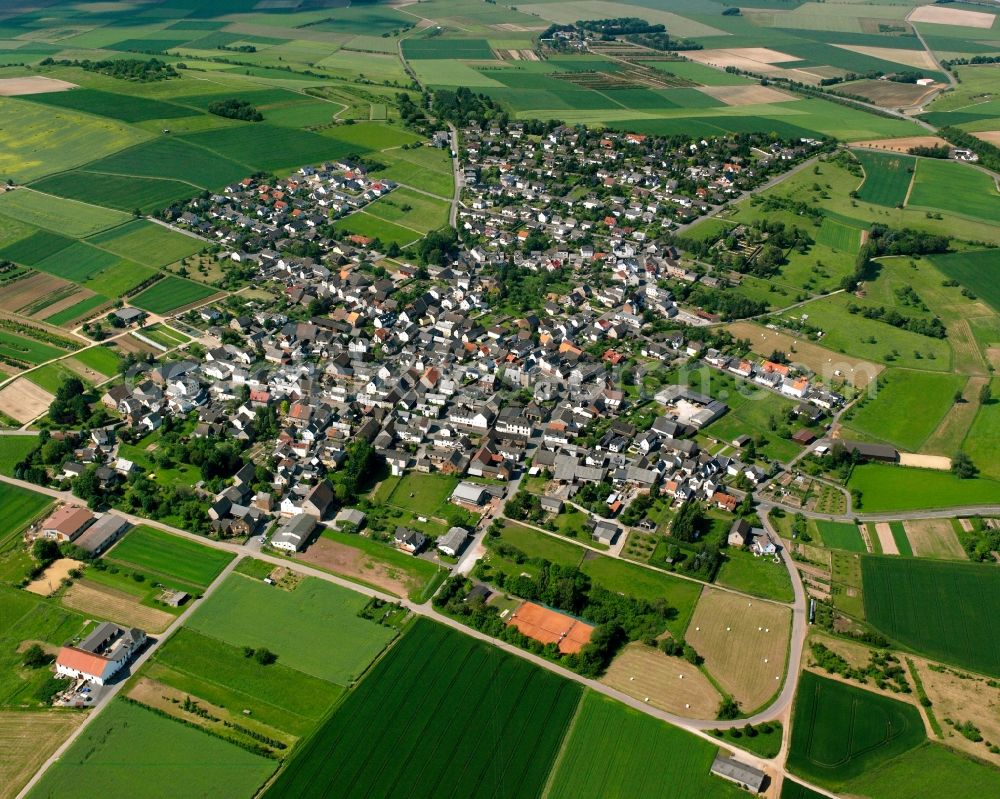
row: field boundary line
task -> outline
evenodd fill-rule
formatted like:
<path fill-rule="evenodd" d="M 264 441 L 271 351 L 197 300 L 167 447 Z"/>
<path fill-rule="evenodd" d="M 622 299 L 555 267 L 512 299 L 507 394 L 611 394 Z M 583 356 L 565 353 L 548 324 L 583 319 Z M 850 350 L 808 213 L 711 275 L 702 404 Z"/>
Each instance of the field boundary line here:
<path fill-rule="evenodd" d="M 564 731 L 559 750 L 551 765 L 550 770 L 541 794 L 541 799 L 547 799 L 553 787 L 555 777 L 568 751 L 568 744 L 582 711 L 586 699 L 592 691 L 585 687 L 581 693 L 574 713 Z"/>

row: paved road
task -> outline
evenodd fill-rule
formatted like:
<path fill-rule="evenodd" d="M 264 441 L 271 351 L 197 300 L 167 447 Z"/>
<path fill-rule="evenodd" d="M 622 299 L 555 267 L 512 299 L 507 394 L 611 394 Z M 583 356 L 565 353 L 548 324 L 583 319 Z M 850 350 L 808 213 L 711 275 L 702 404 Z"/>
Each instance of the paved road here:
<path fill-rule="evenodd" d="M 17 795 L 17 799 L 21 799 L 33 788 L 46 772 L 68 749 L 83 733 L 99 714 L 123 688 L 131 674 L 136 673 L 153 655 L 168 638 L 187 621 L 190 616 L 222 583 L 232 572 L 241 559 L 238 557 L 233 559 L 211 584 L 204 591 L 201 599 L 194 602 L 170 624 L 166 630 L 151 641 L 142 652 L 127 668 L 124 673 L 119 675 L 117 681 L 103 690 L 98 698 L 98 702 L 85 716 L 82 723 L 71 734 L 39 768 L 31 779 Z"/>
<path fill-rule="evenodd" d="M 457 130 L 452 123 L 448 123 L 448 127 L 450 132 L 450 137 L 452 157 L 452 163 L 454 182 L 454 190 L 450 208 L 449 223 L 452 228 L 457 227 L 458 209 L 461 195 L 461 191 L 464 184 L 464 171 L 462 170 L 459 158 L 459 142 Z"/>

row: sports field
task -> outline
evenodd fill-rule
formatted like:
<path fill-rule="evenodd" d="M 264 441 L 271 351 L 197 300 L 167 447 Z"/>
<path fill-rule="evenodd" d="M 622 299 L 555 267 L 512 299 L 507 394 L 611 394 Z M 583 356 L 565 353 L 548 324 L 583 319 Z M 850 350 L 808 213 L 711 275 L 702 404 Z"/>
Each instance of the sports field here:
<path fill-rule="evenodd" d="M 894 207 L 903 203 L 908 193 L 916 163 L 916 157 L 894 153 L 876 152 L 868 150 L 854 150 L 853 152 L 864 169 L 865 180 L 857 192 L 858 199 L 889 207 Z"/>
<path fill-rule="evenodd" d="M 275 762 L 247 751 L 194 728 L 171 720 L 117 697 L 93 722 L 81 736 L 49 770 L 28 795 L 34 799 L 61 797 L 87 799 L 98 794 L 113 799 L 169 799 L 177 796 L 178 786 L 189 796 L 251 796 L 275 769 Z M 141 780 L 132 779 L 137 773 L 143 775 Z"/>
<path fill-rule="evenodd" d="M 307 577 L 293 590 L 287 591 L 238 574 L 232 574 L 192 616 L 188 624 L 194 630 L 236 646 L 267 647 L 278 655 L 280 663 L 314 676 L 344 685 L 357 677 L 394 636 L 394 631 L 358 617 L 357 613 L 367 602 L 366 597 L 328 582 Z"/>
<path fill-rule="evenodd" d="M 540 795 L 580 696 L 581 687 L 496 648 L 424 619 L 418 619 L 397 645 L 373 669 L 307 743 L 301 746 L 265 794 L 269 799 L 361 795 L 379 796 L 438 797 L 444 784 L 454 798 L 489 796 L 499 799 Z"/>
<path fill-rule="evenodd" d="M 929 657 L 1000 677 L 1000 651 L 995 644 L 1000 638 L 1000 587 L 994 566 L 988 565 L 890 557 L 863 557 L 862 562 L 865 612 L 868 622 L 887 636 L 903 645 Z"/>
<path fill-rule="evenodd" d="M 231 553 L 218 550 L 145 525 L 140 525 L 131 530 L 104 558 L 201 587 L 208 586 L 234 557 Z"/>
<path fill-rule="evenodd" d="M 167 314 L 177 309 L 206 299 L 216 294 L 217 290 L 186 279 L 174 276 L 167 276 L 141 292 L 131 299 L 132 305 L 157 314 Z"/>
<path fill-rule="evenodd" d="M 858 509 L 874 513 L 881 512 L 996 504 L 1000 491 L 1000 482 L 987 478 L 959 479 L 949 472 L 870 463 L 856 466 L 852 471 L 848 487 L 862 492 L 862 506 Z"/>
<path fill-rule="evenodd" d="M 919 745 L 926 739 L 923 723 L 919 712 L 915 706 L 839 682 L 821 677 L 811 672 L 804 672 L 801 677 L 794 709 L 788 764 L 793 772 L 826 787 L 836 788 L 851 779 L 878 768 L 893 758 Z"/>
<path fill-rule="evenodd" d="M 599 694 L 588 691 L 566 742 L 548 795 L 554 799 L 578 799 L 582 797 L 630 797 L 655 796 L 667 785 L 671 799 L 698 799 L 745 796 L 740 789 L 709 773 L 718 748 L 710 743 Z"/>

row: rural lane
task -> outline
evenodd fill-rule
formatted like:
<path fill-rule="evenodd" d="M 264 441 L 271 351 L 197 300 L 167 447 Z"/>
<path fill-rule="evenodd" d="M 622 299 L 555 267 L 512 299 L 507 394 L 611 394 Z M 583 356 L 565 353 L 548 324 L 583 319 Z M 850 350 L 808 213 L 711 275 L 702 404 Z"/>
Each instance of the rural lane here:
<path fill-rule="evenodd" d="M 194 602 L 169 625 L 162 633 L 157 635 L 126 668 L 127 674 L 103 690 L 97 703 L 84 717 L 83 721 L 40 767 L 17 795 L 17 799 L 22 799 L 39 781 L 51 766 L 61 757 L 119 692 L 125 685 L 129 676 L 136 673 L 170 636 L 185 623 L 190 616 L 201 604 L 200 601 Z M 232 560 L 202 593 L 202 600 L 209 597 L 233 571 L 242 558 L 238 557 Z"/>

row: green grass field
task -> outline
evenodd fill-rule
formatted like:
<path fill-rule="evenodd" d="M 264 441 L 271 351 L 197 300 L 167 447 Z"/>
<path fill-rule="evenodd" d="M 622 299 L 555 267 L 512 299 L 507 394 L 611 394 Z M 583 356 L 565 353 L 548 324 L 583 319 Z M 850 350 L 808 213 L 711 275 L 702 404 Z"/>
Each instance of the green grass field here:
<path fill-rule="evenodd" d="M 99 793 L 111 799 L 165 799 L 176 796 L 179 784 L 187 795 L 251 796 L 274 770 L 276 762 L 251 753 L 194 728 L 166 718 L 119 698 L 112 702 L 27 795 L 36 799 L 50 797 L 85 798 Z M 145 776 L 138 782 L 133 778 L 138 772 Z"/>
<path fill-rule="evenodd" d="M 0 214 L 42 228 L 72 237 L 84 237 L 127 222 L 131 218 L 127 214 L 114 210 L 25 189 L 0 194 Z"/>
<path fill-rule="evenodd" d="M 856 552 L 867 552 L 863 539 L 856 524 L 844 523 L 821 520 L 817 520 L 816 525 L 823 542 L 827 547 Z"/>
<path fill-rule="evenodd" d="M 87 315 L 104 304 L 109 302 L 109 299 L 101 295 L 95 294 L 64 309 L 43 318 L 47 323 L 55 325 L 65 325 Z"/>
<path fill-rule="evenodd" d="M 933 159 L 921 159 L 918 164 L 912 190 L 908 202 L 908 206 L 939 210 L 992 223 L 1000 219 L 1000 196 L 991 178 L 985 173 L 958 162 Z"/>
<path fill-rule="evenodd" d="M 30 184 L 32 188 L 56 196 L 129 212 L 137 208 L 144 213 L 150 213 L 169 206 L 173 203 L 188 199 L 199 190 L 190 184 L 174 180 L 134 177 L 77 170 L 47 177 Z"/>
<path fill-rule="evenodd" d="M 251 125 L 228 127 L 196 133 L 185 136 L 185 141 L 215 152 L 224 157 L 249 165 L 258 170 L 275 170 L 296 168 L 302 165 L 316 163 L 369 149 L 355 145 L 350 145 L 316 133 L 268 124 L 264 122 Z"/>
<path fill-rule="evenodd" d="M 82 283 L 121 263 L 121 257 L 100 249 L 82 241 L 78 241 L 34 265 L 37 269 L 56 275 L 66 280 Z"/>
<path fill-rule="evenodd" d="M 405 187 L 398 189 L 366 206 L 364 213 L 413 230 L 425 232 L 443 227 L 448 224 L 449 205 L 446 201 L 434 199 Z"/>
<path fill-rule="evenodd" d="M 408 59 L 418 60 L 425 59 L 493 60 L 494 55 L 486 39 L 443 39 L 438 37 L 424 39 L 416 38 L 410 38 L 403 41 L 403 55 Z"/>
<path fill-rule="evenodd" d="M 162 267 L 180 260 L 196 253 L 205 247 L 206 243 L 198 239 L 166 228 L 160 225 L 144 220 L 137 220 L 115 229 L 90 238 L 89 241 L 103 249 L 152 267 Z"/>
<path fill-rule="evenodd" d="M 965 385 L 966 376 L 947 373 L 932 373 L 902 369 L 888 369 L 880 376 L 877 397 L 869 400 L 849 418 L 846 425 L 852 429 L 859 430 L 869 437 L 887 442 L 911 452 L 918 451 L 954 403 L 954 394 Z"/>
<path fill-rule="evenodd" d="M 540 795 L 580 696 L 581 687 L 492 646 L 421 618 L 417 620 L 401 640 L 348 696 L 316 734 L 297 751 L 265 794 L 269 799 L 344 796 L 356 790 L 360 795 L 382 796 L 437 797 L 445 784 L 451 797 L 475 797 L 487 794 L 497 799 Z M 438 756 L 424 757 L 425 752 L 438 752 Z"/>
<path fill-rule="evenodd" d="M 435 516 L 448 501 L 458 482 L 456 477 L 439 474 L 426 474 L 410 471 L 394 485 L 391 492 L 385 499 L 388 503 L 405 510 L 409 510 L 420 515 Z"/>
<path fill-rule="evenodd" d="M 881 464 L 863 464 L 854 468 L 848 486 L 862 492 L 863 506 L 856 509 L 871 513 L 995 504 L 1000 496 L 1000 482 L 991 479 L 979 478 L 963 480 L 954 476 L 949 472 Z"/>
<path fill-rule="evenodd" d="M 130 299 L 132 305 L 157 314 L 167 314 L 179 308 L 199 302 L 217 293 L 216 289 L 175 276 L 167 276 Z"/>
<path fill-rule="evenodd" d="M 148 138 L 148 133 L 112 120 L 85 115 L 66 109 L 56 109 L 39 104 L 5 97 L 0 99 L 0 178 L 24 182 L 69 169 L 139 143 Z"/>
<path fill-rule="evenodd" d="M 32 232 L 7 244 L 0 252 L 4 259 L 31 266 L 36 265 L 44 260 L 74 244 L 73 239 L 48 231 L 25 228 Z M 8 218 L 4 218 L 4 226 L 16 227 L 20 223 Z"/>
<path fill-rule="evenodd" d="M 364 596 L 322 580 L 307 577 L 291 592 L 236 574 L 229 577 L 209 599 L 196 610 L 188 623 L 192 629 L 235 646 L 265 646 L 278 654 L 280 663 L 314 676 L 344 685 L 357 678 L 394 636 L 393 631 L 358 617 L 357 613 L 367 602 Z"/>
<path fill-rule="evenodd" d="M 577 799 L 581 797 L 636 797 L 655 795 L 658 786 L 669 786 L 669 796 L 678 799 L 702 799 L 706 797 L 738 797 L 746 795 L 738 788 L 709 773 L 718 747 L 688 733 L 596 693 L 588 692 L 566 742 L 548 795 L 556 799 Z"/>
<path fill-rule="evenodd" d="M 140 144 L 86 164 L 85 171 L 103 172 L 128 176 L 161 178 L 187 182 L 203 188 L 216 189 L 247 176 L 253 171 L 252 167 L 179 138 L 158 138 Z"/>
<path fill-rule="evenodd" d="M 57 647 L 84 631 L 86 620 L 75 612 L 62 608 L 58 603 L 46 600 L 24 591 L 0 584 L 0 616 L 3 620 L 0 630 L 0 707 L 38 707 L 41 703 L 34 693 L 51 677 L 48 669 L 27 669 L 22 666 L 22 657 L 18 649 L 24 641 L 42 641 Z"/>
<path fill-rule="evenodd" d="M 903 203 L 909 190 L 916 164 L 916 157 L 894 153 L 877 152 L 866 150 L 854 150 L 853 152 L 863 167 L 865 174 L 865 179 L 857 193 L 859 199 L 884 206 L 894 207 Z"/>
<path fill-rule="evenodd" d="M 37 364 L 66 355 L 66 351 L 41 342 L 4 331 L 0 331 L 0 355 L 2 355 L 33 364 Z"/>
<path fill-rule="evenodd" d="M 28 101 L 40 103 L 49 106 L 85 112 L 129 123 L 160 119 L 169 119 L 197 115 L 197 111 L 177 105 L 158 101 L 135 95 L 84 88 L 65 92 L 52 92 L 26 96 Z"/>
<path fill-rule="evenodd" d="M 903 645 L 929 657 L 1000 677 L 1000 653 L 995 644 L 1000 634 L 1000 586 L 993 566 L 968 563 L 944 562 L 910 558 L 880 557 L 864 557 L 862 561 L 865 609 L 868 622 L 887 636 Z"/>
<path fill-rule="evenodd" d="M 13 469 L 37 444 L 38 440 L 37 435 L 23 435 L 0 436 L 0 473 L 9 477 L 13 476 Z"/>
<path fill-rule="evenodd" d="M 901 556 L 913 557 L 913 553 L 912 548 L 903 523 L 899 521 L 894 521 L 890 523 L 890 530 L 894 541 Z"/>
<path fill-rule="evenodd" d="M 143 570 L 159 573 L 167 577 L 203 587 L 208 586 L 234 557 L 231 553 L 221 551 L 141 524 L 132 530 L 104 557 L 127 566 L 135 566 Z"/>
<path fill-rule="evenodd" d="M 942 745 L 928 743 L 911 750 L 868 773 L 851 780 L 847 787 L 848 794 L 880 799 L 895 799 L 903 795 L 909 799 L 941 799 L 945 797 L 983 797 L 1000 795 L 1000 772 L 993 766 L 966 756 Z M 813 799 L 808 794 L 801 794 L 791 799 Z M 786 799 L 784 792 L 781 799 Z"/>
<path fill-rule="evenodd" d="M 155 323 L 142 328 L 140 332 L 142 336 L 162 345 L 168 348 L 173 348 L 188 342 L 191 338 L 161 323 Z"/>
<path fill-rule="evenodd" d="M 973 292 L 1000 314 L 1000 249 L 966 251 L 941 255 L 931 256 L 931 262 L 947 276 L 954 279 Z"/>
<path fill-rule="evenodd" d="M 725 553 L 726 559 L 719 571 L 716 580 L 719 585 L 766 598 L 784 602 L 791 602 L 793 598 L 791 579 L 784 562 L 774 563 L 773 559 L 756 557 L 750 552 L 729 548 Z"/>
<path fill-rule="evenodd" d="M 242 649 L 183 627 L 158 651 L 149 666 L 142 670 L 144 675 L 238 714 L 249 708 L 253 719 L 291 734 L 300 736 L 308 733 L 319 723 L 344 691 L 343 687 L 291 668 L 279 662 L 264 666 L 245 656 Z"/>
<path fill-rule="evenodd" d="M 121 358 L 115 351 L 103 346 L 95 346 L 82 350 L 74 355 L 74 360 L 81 362 L 88 367 L 109 377 L 113 376 L 118 373 Z"/>
<path fill-rule="evenodd" d="M 26 379 L 42 388 L 50 393 L 55 394 L 63 383 L 70 378 L 80 376 L 61 361 L 53 363 L 46 364 L 25 374 Z M 90 384 L 88 380 L 81 378 L 86 386 Z"/>
<path fill-rule="evenodd" d="M 788 765 L 792 771 L 820 785 L 836 789 L 852 778 L 877 769 L 893 758 L 921 744 L 926 738 L 922 720 L 916 707 L 881 695 L 805 672 L 801 678 L 794 710 Z"/>

